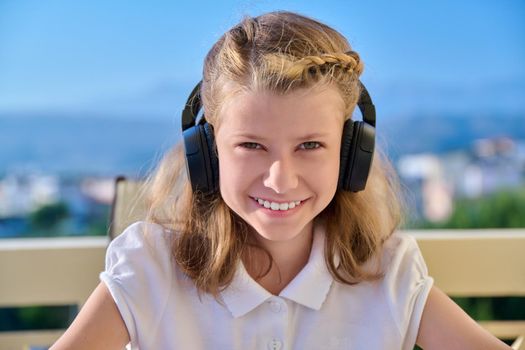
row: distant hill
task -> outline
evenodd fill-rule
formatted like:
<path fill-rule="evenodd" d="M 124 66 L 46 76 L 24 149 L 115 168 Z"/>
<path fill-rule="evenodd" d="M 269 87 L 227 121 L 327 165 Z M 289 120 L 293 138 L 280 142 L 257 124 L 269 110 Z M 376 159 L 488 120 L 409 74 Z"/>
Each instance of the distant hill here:
<path fill-rule="evenodd" d="M 122 174 L 132 176 L 143 174 L 154 165 L 164 151 L 180 139 L 179 121 L 175 116 L 166 120 L 150 119 L 146 116 L 132 120 L 101 115 L 35 115 L 20 115 L 0 116 L 0 175 L 6 171 L 32 169 L 61 174 L 90 174 L 113 175 Z M 469 148 L 475 139 L 498 136 L 506 136 L 516 139 L 525 140 L 525 114 L 472 114 L 466 115 L 442 114 L 427 114 L 387 118 L 379 118 L 377 127 L 378 143 L 384 146 L 391 157 L 396 158 L 404 154 L 427 152 L 442 153 L 458 149 Z"/>
<path fill-rule="evenodd" d="M 454 114 L 468 116 L 490 113 L 503 114 L 525 113 L 525 77 L 518 77 L 508 80 L 495 81 L 476 84 L 465 82 L 458 84 L 430 82 L 399 81 L 389 82 L 380 82 L 365 74 L 363 80 L 376 106 L 378 114 L 378 119 L 382 121 L 416 115 Z M 194 81 L 181 81 L 171 80 L 161 81 L 131 93 L 94 98 L 72 106 L 62 107 L 54 112 L 62 115 L 80 115 L 89 116 L 96 115 L 112 118 L 169 121 L 178 117 L 189 95 L 199 78 L 197 76 Z M 0 111 L 0 117 L 9 115 L 8 111 Z M 18 112 L 28 112 L 23 110 Z"/>
<path fill-rule="evenodd" d="M 379 84 L 369 83 L 367 87 L 376 106 L 378 117 L 382 120 L 387 120 L 418 115 L 433 116 L 444 115 L 470 117 L 490 117 L 525 113 L 525 79 L 517 77 L 514 81 L 497 81 L 474 85 L 466 83 L 461 85 L 418 83 L 401 82 L 386 84 Z"/>
<path fill-rule="evenodd" d="M 455 150 L 470 148 L 475 140 L 482 138 L 486 138 L 506 136 L 516 140 L 525 140 L 525 113 L 509 114 L 488 114 L 454 115 L 448 114 L 442 115 L 432 114 L 393 118 L 382 121 L 378 120 L 377 130 L 379 142 L 384 145 L 390 155 L 394 158 L 404 154 L 421 153 L 425 152 L 436 153 L 444 153 Z"/>
<path fill-rule="evenodd" d="M 174 120 L 161 121 L 157 120 L 129 120 L 100 116 L 79 116 L 73 117 L 66 115 L 18 115 L 9 117 L 0 117 L 0 174 L 6 171 L 21 170 L 25 169 L 64 174 L 88 174 L 111 175 L 123 174 L 136 177 L 153 166 L 161 153 L 179 138 L 179 132 Z"/>

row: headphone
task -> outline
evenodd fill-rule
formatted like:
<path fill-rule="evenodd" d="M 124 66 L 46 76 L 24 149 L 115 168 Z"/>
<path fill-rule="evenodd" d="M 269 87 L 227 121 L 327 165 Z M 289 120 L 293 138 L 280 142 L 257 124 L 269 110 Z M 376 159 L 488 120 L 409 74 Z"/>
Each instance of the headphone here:
<path fill-rule="evenodd" d="M 216 193 L 219 188 L 219 167 L 214 134 L 211 125 L 207 123 L 203 114 L 198 124 L 196 120 L 202 106 L 200 95 L 200 88 L 203 81 L 199 81 L 190 94 L 183 111 L 181 121 L 186 159 L 186 169 L 194 192 L 200 192 L 205 195 Z M 338 190 L 356 192 L 364 190 L 372 163 L 375 145 L 375 132 L 376 116 L 375 107 L 365 86 L 359 81 L 361 93 L 357 104 L 362 116 L 363 121 L 346 120 L 344 124 L 341 147 L 340 160 L 340 169 L 338 183 Z"/>

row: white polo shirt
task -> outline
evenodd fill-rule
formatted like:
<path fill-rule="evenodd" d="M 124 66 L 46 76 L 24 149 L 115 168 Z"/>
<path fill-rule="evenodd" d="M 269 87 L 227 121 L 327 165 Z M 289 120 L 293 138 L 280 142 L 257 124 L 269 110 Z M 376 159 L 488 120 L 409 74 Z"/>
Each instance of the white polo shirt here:
<path fill-rule="evenodd" d="M 169 239 L 171 234 L 160 226 L 143 222 L 131 225 L 109 245 L 106 258 L 106 270 L 99 276 L 109 289 L 125 322 L 131 338 L 131 349 L 262 349 L 268 350 L 283 349 L 364 349 L 413 349 L 426 299 L 433 283 L 414 238 L 398 231 L 387 240 L 383 254 L 384 278 L 378 281 L 347 285 L 334 281 L 324 262 L 323 249 L 325 239 L 323 227 L 316 227 L 309 261 L 303 269 L 277 297 L 269 293 L 250 277 L 241 262 L 238 267 L 232 284 L 221 293 L 222 304 L 206 293 L 200 299 L 191 280 L 178 269 L 171 256 Z M 148 234 L 143 234 L 146 224 Z"/>

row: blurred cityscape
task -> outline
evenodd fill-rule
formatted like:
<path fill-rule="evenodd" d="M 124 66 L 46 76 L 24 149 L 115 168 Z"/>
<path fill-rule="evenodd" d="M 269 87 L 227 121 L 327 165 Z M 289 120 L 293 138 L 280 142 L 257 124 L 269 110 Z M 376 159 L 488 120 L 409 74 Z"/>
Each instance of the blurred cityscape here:
<path fill-rule="evenodd" d="M 97 117 L 81 118 L 57 116 L 49 117 L 40 115 L 34 118 L 26 116 L 6 117 L 0 119 L 0 237 L 78 235 L 105 235 L 108 222 L 108 217 L 113 196 L 114 179 L 121 175 L 133 178 L 144 177 L 170 144 L 174 127 L 169 123 L 154 121 L 126 121 L 118 119 Z"/>
<path fill-rule="evenodd" d="M 35 172 L 27 173 L 19 173 L 13 172 L 6 175 L 0 182 L 0 237 L 34 236 L 77 235 L 105 235 L 108 222 L 108 215 L 114 192 L 113 188 L 114 182 L 113 178 L 101 178 L 93 177 L 67 179 L 54 175 Z"/>
<path fill-rule="evenodd" d="M 145 128 L 143 123 L 134 122 L 134 127 L 125 125 L 133 122 L 115 121 L 115 126 L 105 125 L 121 131 L 113 134 L 105 141 L 100 132 L 85 135 L 86 125 L 80 124 L 77 129 L 62 122 L 63 133 L 83 135 L 84 140 L 74 136 L 69 143 L 55 129 L 54 150 L 45 150 L 43 146 L 35 147 L 36 156 L 26 155 L 26 163 L 20 162 L 4 169 L 0 178 L 0 237 L 74 235 L 105 235 L 114 193 L 114 180 L 117 175 L 139 178 L 153 167 L 161 152 L 177 139 L 169 141 L 170 132 L 162 131 L 171 128 L 161 123 L 150 123 L 151 141 L 145 135 L 139 143 L 135 135 Z M 525 137 L 518 139 L 506 136 L 478 138 L 475 133 L 470 139 L 463 140 L 465 146 L 448 150 L 438 145 L 455 143 L 435 132 L 434 137 L 443 140 L 434 144 L 438 151 L 413 152 L 400 146 L 396 148 L 398 154 L 392 157 L 402 182 L 409 206 L 408 227 L 430 227 L 448 222 L 461 200 L 480 199 L 503 191 L 518 192 L 525 184 Z M 385 137 L 390 145 L 399 132 L 389 127 Z M 90 144 L 91 137 L 95 139 L 101 149 L 94 151 L 92 147 L 82 148 L 81 144 Z M 78 168 L 67 162 L 69 158 L 77 158 Z M 425 149 L 424 144 L 433 143 L 425 137 L 419 149 Z M 127 145 L 123 149 L 109 143 Z M 134 140 L 134 147 L 128 147 L 132 143 L 128 138 Z M 95 163 L 99 171 L 90 168 Z M 49 153 L 50 158 L 41 156 Z M 422 128 L 419 133 L 426 134 Z"/>
<path fill-rule="evenodd" d="M 521 140 L 516 140 L 506 137 L 496 137 L 476 140 L 469 149 L 459 150 L 439 155 L 430 153 L 414 154 L 402 156 L 397 162 L 396 167 L 404 185 L 407 187 L 412 206 L 415 211 L 414 220 L 435 223 L 443 223 L 450 219 L 454 211 L 456 201 L 460 199 L 480 199 L 488 195 L 504 191 L 512 191 L 523 187 L 525 178 L 525 142 Z"/>

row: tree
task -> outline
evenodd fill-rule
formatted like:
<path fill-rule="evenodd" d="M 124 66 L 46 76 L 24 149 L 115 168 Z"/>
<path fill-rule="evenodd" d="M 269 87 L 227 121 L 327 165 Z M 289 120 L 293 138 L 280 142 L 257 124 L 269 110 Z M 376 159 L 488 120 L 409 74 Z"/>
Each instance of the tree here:
<path fill-rule="evenodd" d="M 504 190 L 497 192 L 478 198 L 468 198 L 458 199 L 454 205 L 455 207 L 453 213 L 447 221 L 440 223 L 432 223 L 424 221 L 411 224 L 412 228 L 449 228 L 453 229 L 470 228 L 521 228 L 525 227 L 525 187 L 521 188 Z"/>
<path fill-rule="evenodd" d="M 64 202 L 56 202 L 56 203 L 45 205 L 40 207 L 30 214 L 29 219 L 33 230 L 38 231 L 42 230 L 47 231 L 57 228 L 60 223 L 65 219 L 69 217 L 69 210 L 67 206 Z"/>

